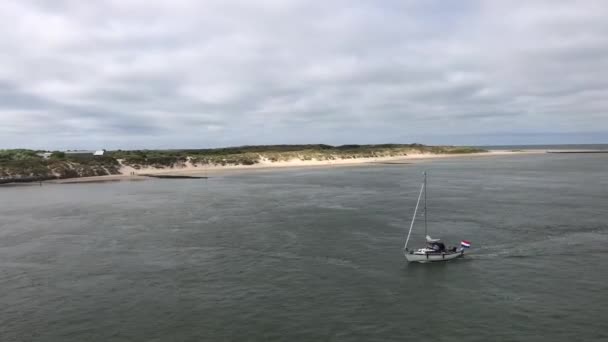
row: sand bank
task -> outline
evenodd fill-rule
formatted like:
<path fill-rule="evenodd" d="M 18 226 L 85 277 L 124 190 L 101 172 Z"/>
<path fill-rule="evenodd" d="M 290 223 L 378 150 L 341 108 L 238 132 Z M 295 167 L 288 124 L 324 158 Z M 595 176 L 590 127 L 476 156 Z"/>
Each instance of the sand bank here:
<path fill-rule="evenodd" d="M 273 161 L 262 159 L 259 163 L 252 165 L 194 165 L 188 161 L 182 166 L 170 168 L 157 168 L 149 167 L 137 169 L 124 165 L 120 170 L 121 174 L 117 175 L 75 178 L 47 181 L 46 183 L 88 183 L 119 181 L 139 181 L 149 179 L 144 175 L 174 175 L 209 176 L 234 172 L 270 170 L 282 168 L 325 167 L 364 165 L 406 164 L 429 160 L 448 158 L 478 158 L 496 156 L 521 155 L 545 153 L 545 150 L 527 150 L 523 151 L 492 151 L 479 153 L 457 154 L 435 154 L 421 153 L 402 156 L 347 159 L 321 160 L 308 160 L 294 159 L 287 161 Z"/>

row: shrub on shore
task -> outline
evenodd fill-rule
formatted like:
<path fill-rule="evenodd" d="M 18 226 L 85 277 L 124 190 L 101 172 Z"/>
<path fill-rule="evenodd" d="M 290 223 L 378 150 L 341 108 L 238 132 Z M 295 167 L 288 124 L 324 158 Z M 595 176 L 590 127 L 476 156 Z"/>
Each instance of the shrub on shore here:
<path fill-rule="evenodd" d="M 3 182 L 23 180 L 23 179 L 35 181 L 62 178 L 67 178 L 119 174 L 121 165 L 116 159 L 109 157 L 102 157 L 78 159 L 76 158 L 69 159 L 63 152 L 58 153 L 54 152 L 49 159 L 45 159 L 38 155 L 39 152 L 30 150 L 0 150 L 0 181 Z"/>

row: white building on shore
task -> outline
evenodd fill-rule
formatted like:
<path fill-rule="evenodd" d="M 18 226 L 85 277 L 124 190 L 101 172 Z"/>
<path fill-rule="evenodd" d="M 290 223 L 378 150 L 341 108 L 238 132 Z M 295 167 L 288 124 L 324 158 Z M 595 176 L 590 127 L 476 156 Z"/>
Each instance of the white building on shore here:
<path fill-rule="evenodd" d="M 81 150 L 65 151 L 65 153 L 66 157 L 79 158 L 87 158 L 102 157 L 104 156 L 106 151 L 102 149 L 103 150 Z"/>
<path fill-rule="evenodd" d="M 52 154 L 52 152 L 41 152 L 43 153 L 38 153 L 36 154 L 44 159 L 49 159 Z"/>

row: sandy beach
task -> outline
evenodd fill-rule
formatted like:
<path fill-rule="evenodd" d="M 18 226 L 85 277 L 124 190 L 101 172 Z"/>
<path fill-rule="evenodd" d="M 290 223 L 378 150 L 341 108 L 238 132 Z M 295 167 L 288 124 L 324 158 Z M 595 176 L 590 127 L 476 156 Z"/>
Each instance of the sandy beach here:
<path fill-rule="evenodd" d="M 308 160 L 294 159 L 287 161 L 280 161 L 274 162 L 262 159 L 259 163 L 252 165 L 194 165 L 189 162 L 180 167 L 166 168 L 156 168 L 150 167 L 137 169 L 127 166 L 121 168 L 121 174 L 115 175 L 50 180 L 42 183 L 68 184 L 73 183 L 86 183 L 120 181 L 139 181 L 149 179 L 146 175 L 171 175 L 194 176 L 210 176 L 235 172 L 260 171 L 282 168 L 335 167 L 343 166 L 366 165 L 406 164 L 445 158 L 479 158 L 497 156 L 536 154 L 546 153 L 546 150 L 528 150 L 514 151 L 492 150 L 487 152 L 460 154 L 432 154 L 428 153 L 410 154 L 405 156 L 347 159 L 321 160 Z"/>

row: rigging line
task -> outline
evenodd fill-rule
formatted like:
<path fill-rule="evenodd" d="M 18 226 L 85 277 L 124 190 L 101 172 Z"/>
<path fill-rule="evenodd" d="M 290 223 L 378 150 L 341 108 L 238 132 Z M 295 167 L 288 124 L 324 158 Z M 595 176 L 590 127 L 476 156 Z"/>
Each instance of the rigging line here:
<path fill-rule="evenodd" d="M 412 230 L 415 220 L 417 212 L 422 195 L 423 191 L 425 188 L 425 184 L 423 183 L 420 191 L 414 213 L 410 227 L 403 249 L 407 249 L 407 245 L 409 241 Z"/>

